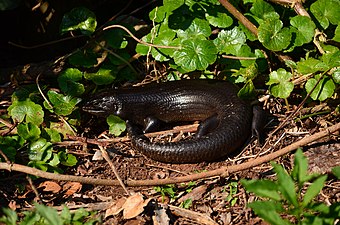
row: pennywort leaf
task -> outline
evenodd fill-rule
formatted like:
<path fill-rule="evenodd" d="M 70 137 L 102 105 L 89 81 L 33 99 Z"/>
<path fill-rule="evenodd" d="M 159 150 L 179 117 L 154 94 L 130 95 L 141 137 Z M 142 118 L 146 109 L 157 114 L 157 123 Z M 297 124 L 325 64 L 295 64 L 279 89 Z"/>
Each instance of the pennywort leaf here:
<path fill-rule="evenodd" d="M 114 115 L 109 115 L 111 116 L 107 117 L 107 120 L 106 120 L 109 126 L 109 131 L 110 133 L 116 135 L 114 136 L 119 136 L 124 130 L 125 132 L 126 126 L 125 121 L 120 118 L 119 117 Z"/>
<path fill-rule="evenodd" d="M 260 25 L 258 29 L 258 38 L 261 43 L 267 48 L 274 51 L 279 51 L 284 49 L 290 44 L 291 36 L 291 31 L 287 28 L 283 28 L 283 22 L 278 19 L 270 17 L 260 23 Z"/>
<path fill-rule="evenodd" d="M 69 68 L 65 70 L 58 76 L 58 82 L 61 89 L 61 90 L 67 94 L 74 96 L 79 96 L 84 93 L 85 90 L 84 85 L 78 82 L 82 80 L 83 74 L 81 71 L 75 68 Z"/>
<path fill-rule="evenodd" d="M 184 40 L 181 44 L 181 49 L 176 51 L 173 56 L 176 64 L 182 67 L 186 72 L 197 70 L 204 70 L 217 59 L 217 50 L 215 46 L 211 41 L 208 40 L 196 39 L 193 40 Z"/>
<path fill-rule="evenodd" d="M 271 72 L 269 76 L 269 81 L 265 84 L 270 85 L 270 91 L 273 96 L 283 98 L 288 98 L 293 90 L 294 89 L 294 85 L 290 80 L 292 76 L 292 74 L 281 68 L 276 71 Z"/>
<path fill-rule="evenodd" d="M 313 91 L 310 96 L 313 100 L 318 100 L 323 101 L 332 96 L 335 90 L 335 85 L 333 81 L 333 80 L 326 76 L 323 78 L 321 78 L 321 80 Z M 307 92 L 310 92 L 317 83 L 318 79 L 320 79 L 321 74 L 317 75 L 313 78 L 311 78 L 306 82 L 305 87 Z"/>
<path fill-rule="evenodd" d="M 41 132 L 38 126 L 30 122 L 28 123 L 22 123 L 18 124 L 17 129 L 18 135 L 22 137 L 24 139 L 30 141 L 38 139 L 40 136 Z"/>
<path fill-rule="evenodd" d="M 90 35 L 91 34 L 95 31 L 97 24 L 96 17 L 94 13 L 88 9 L 84 7 L 73 8 L 69 13 L 66 13 L 63 17 L 61 24 L 61 32 L 62 34 L 67 32 L 70 31 L 76 30 L 80 30 L 82 34 L 86 35 Z"/>
<path fill-rule="evenodd" d="M 44 106 L 48 109 L 53 111 L 58 115 L 59 115 L 65 116 L 71 114 L 75 109 L 75 105 L 79 103 L 81 99 L 67 95 L 59 94 L 55 91 L 49 90 L 51 91 L 48 91 L 47 95 L 50 101 L 53 106 L 53 108 L 52 110 L 46 102 L 44 102 Z"/>
<path fill-rule="evenodd" d="M 27 123 L 31 123 L 36 125 L 40 125 L 43 121 L 44 113 L 41 106 L 33 102 L 29 99 L 24 100 L 26 101 L 16 101 L 12 102 L 12 104 L 8 109 L 9 114 L 15 122 L 20 123 L 24 121 Z"/>
<path fill-rule="evenodd" d="M 310 9 L 313 14 L 324 29 L 327 29 L 330 23 L 334 25 L 338 24 L 340 20 L 340 13 L 339 15 L 340 7 L 340 2 L 337 0 L 318 0 L 311 5 Z"/>

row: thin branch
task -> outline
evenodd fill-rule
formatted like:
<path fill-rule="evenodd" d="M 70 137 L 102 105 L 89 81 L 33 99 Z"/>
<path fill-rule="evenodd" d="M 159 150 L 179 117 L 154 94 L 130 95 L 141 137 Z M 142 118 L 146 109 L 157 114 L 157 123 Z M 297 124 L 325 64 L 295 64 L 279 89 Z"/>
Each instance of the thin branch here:
<path fill-rule="evenodd" d="M 116 177 L 119 182 L 120 186 L 123 188 L 127 195 L 131 195 L 130 194 L 121 178 L 120 177 L 116 168 L 110 158 L 106 150 L 107 149 L 105 149 L 101 146 L 99 146 L 101 153 L 104 158 L 108 163 L 113 171 Z"/>
<path fill-rule="evenodd" d="M 167 46 L 155 45 L 150 43 L 144 42 L 145 41 L 139 39 L 132 34 L 126 27 L 119 25 L 111 25 L 106 27 L 102 30 L 112 29 L 113 28 L 118 28 L 122 29 L 128 33 L 131 37 L 139 43 L 145 45 L 157 48 L 176 49 L 180 49 L 180 47 L 174 46 Z"/>
<path fill-rule="evenodd" d="M 241 164 L 229 166 L 225 166 L 215 170 L 179 177 L 163 179 L 141 180 L 130 180 L 126 181 L 126 186 L 152 186 L 170 184 L 187 182 L 202 179 L 204 179 L 216 176 L 225 176 L 229 174 L 245 170 L 273 160 L 290 152 L 317 140 L 324 137 L 328 136 L 336 131 L 340 130 L 340 122 L 334 125 L 310 136 L 304 138 L 292 144 L 277 151 L 267 155 Z M 22 165 L 18 164 L 14 164 L 0 163 L 0 170 L 16 171 L 41 177 L 48 179 L 63 181 L 75 181 L 77 182 L 95 185 L 104 185 L 117 186 L 121 184 L 117 181 L 119 180 L 105 179 L 100 179 L 76 176 L 72 175 L 65 175 L 46 172 L 37 169 Z"/>

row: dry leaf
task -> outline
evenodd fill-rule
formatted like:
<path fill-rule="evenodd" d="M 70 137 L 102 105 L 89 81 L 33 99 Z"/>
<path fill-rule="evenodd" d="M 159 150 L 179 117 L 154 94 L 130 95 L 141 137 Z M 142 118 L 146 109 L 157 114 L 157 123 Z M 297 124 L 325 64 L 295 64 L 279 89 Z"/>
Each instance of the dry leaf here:
<path fill-rule="evenodd" d="M 113 216 L 117 215 L 123 210 L 123 206 L 126 201 L 126 198 L 124 197 L 121 198 L 113 202 L 108 208 L 105 213 L 105 218 L 110 217 L 108 216 Z"/>
<path fill-rule="evenodd" d="M 143 196 L 139 193 L 137 193 L 127 198 L 126 201 L 123 206 L 124 211 L 123 212 L 123 218 L 125 219 L 129 219 L 133 218 L 137 216 L 144 211 L 144 207 L 148 204 L 151 199 L 148 199 L 144 201 Z"/>
<path fill-rule="evenodd" d="M 65 194 L 67 196 L 73 195 L 75 193 L 81 190 L 82 186 L 82 184 L 78 182 L 68 182 L 64 185 L 63 186 L 63 190 L 66 191 Z"/>
<path fill-rule="evenodd" d="M 57 193 L 61 190 L 61 186 L 57 183 L 53 181 L 46 181 L 42 183 L 38 186 L 38 188 L 42 188 L 43 186 L 43 191 L 48 192 Z"/>

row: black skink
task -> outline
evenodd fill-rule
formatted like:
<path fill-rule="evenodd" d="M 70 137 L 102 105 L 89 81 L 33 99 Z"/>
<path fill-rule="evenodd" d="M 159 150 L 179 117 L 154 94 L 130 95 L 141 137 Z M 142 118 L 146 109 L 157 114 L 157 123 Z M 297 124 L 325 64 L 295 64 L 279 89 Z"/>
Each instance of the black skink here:
<path fill-rule="evenodd" d="M 212 161 L 220 159 L 232 152 L 243 146 L 250 136 L 252 132 L 252 127 L 257 128 L 256 120 L 252 126 L 253 111 L 251 105 L 237 97 L 237 88 L 228 82 L 215 80 L 182 80 L 153 84 L 149 84 L 142 87 L 135 87 L 116 89 L 99 94 L 85 104 L 83 110 L 96 115 L 103 116 L 107 116 L 113 114 L 127 120 L 127 130 L 136 149 L 145 155 L 155 160 L 164 162 L 175 163 L 192 163 L 206 161 Z M 197 134 L 197 138 L 173 143 L 151 143 L 135 125 L 136 124 L 144 125 L 145 132 L 149 132 L 155 130 L 162 120 L 164 122 L 183 121 L 201 121 Z"/>

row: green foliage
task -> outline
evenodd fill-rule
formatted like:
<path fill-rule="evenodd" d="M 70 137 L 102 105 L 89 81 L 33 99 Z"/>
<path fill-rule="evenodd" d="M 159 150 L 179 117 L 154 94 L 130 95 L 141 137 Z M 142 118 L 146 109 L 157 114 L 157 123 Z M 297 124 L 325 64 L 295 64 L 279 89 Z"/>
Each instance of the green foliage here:
<path fill-rule="evenodd" d="M 269 76 L 269 80 L 266 84 L 271 86 L 269 88 L 272 95 L 276 97 L 284 98 L 288 98 L 291 92 L 293 91 L 294 87 L 293 83 L 289 82 L 292 76 L 292 74 L 281 68 L 276 71 L 271 72 Z"/>
<path fill-rule="evenodd" d="M 319 194 L 323 187 L 328 176 L 315 174 L 309 175 L 307 172 L 308 166 L 308 162 L 302 151 L 300 149 L 295 153 L 294 167 L 290 175 L 288 174 L 282 166 L 275 163 L 272 163 L 273 168 L 277 175 L 277 181 L 265 180 L 241 180 L 242 185 L 246 188 L 247 191 L 255 193 L 258 196 L 268 200 L 258 200 L 250 203 L 247 205 L 254 210 L 256 214 L 271 224 L 293 224 L 289 221 L 284 219 L 283 215 L 288 215 L 294 217 L 298 224 L 334 224 L 335 219 L 340 217 L 340 203 L 335 203 L 330 206 L 320 203 L 314 201 L 314 198 Z M 304 191 L 307 182 L 311 182 L 304 193 Z M 336 172 L 337 168 L 332 170 Z"/>
<path fill-rule="evenodd" d="M 65 33 L 69 31 L 80 30 L 82 34 L 88 35 L 92 34 L 95 30 L 97 25 L 96 17 L 94 13 L 86 8 L 84 7 L 78 7 L 80 8 L 75 8 L 70 11 L 70 12 L 65 14 L 62 20 L 61 27 L 61 33 Z"/>
<path fill-rule="evenodd" d="M 62 212 L 59 214 L 56 209 L 49 207 L 43 205 L 35 204 L 35 207 L 33 211 L 23 211 L 24 216 L 20 220 L 16 212 L 12 210 L 7 208 L 3 208 L 3 215 L 0 219 L 0 223 L 7 225 L 17 225 L 15 224 L 24 225 L 36 224 L 45 225 L 90 225 L 99 223 L 101 220 L 96 214 L 96 212 L 89 212 L 82 208 L 78 209 L 71 213 L 69 209 L 64 205 Z"/>
<path fill-rule="evenodd" d="M 107 122 L 109 126 L 109 132 L 114 135 L 117 136 L 119 136 L 124 130 L 125 132 L 126 126 L 125 121 L 120 118 L 119 117 L 114 115 L 111 115 L 107 117 Z"/>

